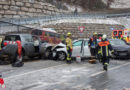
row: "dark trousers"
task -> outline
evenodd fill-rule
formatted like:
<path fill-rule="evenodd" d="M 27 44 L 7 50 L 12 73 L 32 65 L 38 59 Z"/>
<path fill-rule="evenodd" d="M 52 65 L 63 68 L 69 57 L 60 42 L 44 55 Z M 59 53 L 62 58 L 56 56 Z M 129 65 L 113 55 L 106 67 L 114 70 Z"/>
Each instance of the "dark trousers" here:
<path fill-rule="evenodd" d="M 103 57 L 102 58 L 102 63 L 103 65 L 107 64 L 108 66 L 109 62 L 109 57 L 107 56 Z"/>
<path fill-rule="evenodd" d="M 35 52 L 39 52 L 39 46 L 35 46 Z"/>
<path fill-rule="evenodd" d="M 67 51 L 68 53 L 67 57 L 67 61 L 70 61 L 71 60 L 72 52 L 70 48 L 68 47 Z"/>
<path fill-rule="evenodd" d="M 97 48 L 90 48 L 91 57 L 92 56 L 96 56 L 96 52 L 97 54 L 96 49 Z"/>

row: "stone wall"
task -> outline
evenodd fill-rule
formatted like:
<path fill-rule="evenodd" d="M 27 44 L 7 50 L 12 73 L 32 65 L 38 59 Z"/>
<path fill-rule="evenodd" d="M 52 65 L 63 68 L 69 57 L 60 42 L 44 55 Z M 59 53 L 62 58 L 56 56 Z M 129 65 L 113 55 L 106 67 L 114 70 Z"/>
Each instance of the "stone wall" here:
<path fill-rule="evenodd" d="M 44 0 L 0 0 L 0 18 L 18 18 L 23 17 L 23 18 L 27 17 L 40 16 L 53 14 L 66 13 L 67 11 L 57 9 L 55 6 L 45 2 Z"/>
<path fill-rule="evenodd" d="M 94 23 L 96 24 L 86 23 L 81 23 L 83 24 L 79 23 L 64 23 L 55 25 L 42 26 L 45 27 L 49 27 L 47 28 L 51 27 L 49 28 L 55 28 L 57 32 L 63 34 L 67 34 L 67 32 L 71 32 L 72 33 L 72 37 L 75 39 L 82 38 L 88 38 L 92 36 L 93 32 L 95 32 L 103 34 L 107 34 L 108 38 L 111 38 L 112 34 L 112 32 L 111 28 L 113 28 L 117 30 L 123 29 L 125 27 L 123 25 L 113 24 L 115 25 L 105 24 L 98 24 Z M 78 28 L 80 26 L 85 26 L 85 30 L 84 30 L 82 34 Z"/>

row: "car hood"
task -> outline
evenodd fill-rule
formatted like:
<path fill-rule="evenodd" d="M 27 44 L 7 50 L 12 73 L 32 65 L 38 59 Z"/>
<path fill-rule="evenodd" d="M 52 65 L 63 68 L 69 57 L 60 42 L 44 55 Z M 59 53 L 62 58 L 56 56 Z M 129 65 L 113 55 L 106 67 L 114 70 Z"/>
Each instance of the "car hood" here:
<path fill-rule="evenodd" d="M 112 45 L 113 49 L 117 51 L 130 51 L 130 46 L 128 45 Z"/>
<path fill-rule="evenodd" d="M 60 46 L 61 47 L 66 47 L 66 45 L 62 43 L 60 43 L 58 44 L 51 49 L 54 50 L 55 48 Z"/>

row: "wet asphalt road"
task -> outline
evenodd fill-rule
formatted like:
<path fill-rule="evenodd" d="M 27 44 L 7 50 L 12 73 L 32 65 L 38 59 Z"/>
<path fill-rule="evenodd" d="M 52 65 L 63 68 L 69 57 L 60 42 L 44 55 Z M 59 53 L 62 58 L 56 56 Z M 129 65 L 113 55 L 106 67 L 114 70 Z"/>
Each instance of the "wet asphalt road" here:
<path fill-rule="evenodd" d="M 2 74 L 5 81 L 6 89 L 3 90 L 85 90 L 110 90 L 123 90 L 123 88 L 129 88 L 125 90 L 130 90 L 130 60 L 111 60 L 108 72 L 103 71 L 102 66 L 100 63 L 94 64 L 89 64 L 87 61 L 87 60 L 80 63 L 73 62 L 73 63 L 69 65 L 67 64 L 63 61 L 58 61 L 58 62 L 50 60 L 35 60 L 33 61 L 25 62 L 25 64 L 23 67 L 17 68 L 12 67 L 9 65 L 1 65 L 0 67 L 0 71 Z M 2 90 L 1 87 L 0 90 Z"/>

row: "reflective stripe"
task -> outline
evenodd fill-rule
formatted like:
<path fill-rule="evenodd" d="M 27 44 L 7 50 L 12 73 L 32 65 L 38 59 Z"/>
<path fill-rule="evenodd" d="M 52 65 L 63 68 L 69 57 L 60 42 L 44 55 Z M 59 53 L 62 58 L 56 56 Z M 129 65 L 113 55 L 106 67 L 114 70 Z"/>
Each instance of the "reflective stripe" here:
<path fill-rule="evenodd" d="M 107 63 L 105 63 L 105 65 L 110 65 Z"/>
<path fill-rule="evenodd" d="M 108 57 L 108 46 L 106 46 L 106 53 Z"/>
<path fill-rule="evenodd" d="M 67 60 L 71 60 L 71 57 L 70 59 L 69 54 L 67 54 Z"/>
<path fill-rule="evenodd" d="M 101 48 L 101 55 L 103 55 L 102 50 L 102 45 Z"/>

